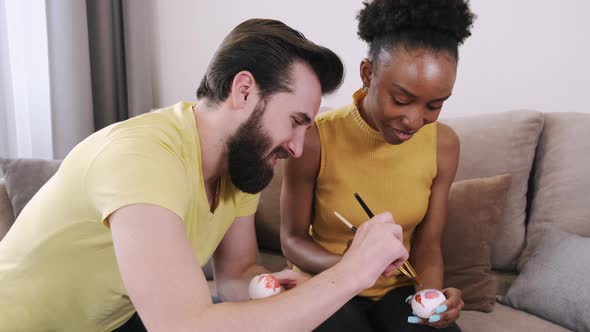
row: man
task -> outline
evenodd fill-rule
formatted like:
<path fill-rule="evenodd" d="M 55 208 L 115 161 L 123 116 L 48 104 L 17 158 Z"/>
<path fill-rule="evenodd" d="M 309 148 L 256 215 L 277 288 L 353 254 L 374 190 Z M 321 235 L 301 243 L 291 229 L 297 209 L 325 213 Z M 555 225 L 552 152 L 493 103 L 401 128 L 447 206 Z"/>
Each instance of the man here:
<path fill-rule="evenodd" d="M 30 202 L 0 245 L 0 328 L 10 330 L 106 331 L 143 329 L 142 323 L 150 331 L 239 331 L 311 330 L 361 290 L 372 285 L 379 274 L 400 265 L 408 256 L 401 242 L 401 228 L 393 223 L 391 214 L 382 214 L 360 227 L 350 248 L 336 266 L 309 280 L 296 272 L 287 270 L 275 274 L 284 285 L 298 285 L 280 295 L 256 301 L 229 302 L 247 300 L 247 283 L 255 275 L 269 271 L 255 263 L 256 247 L 253 216 L 258 202 L 258 193 L 270 182 L 277 159 L 301 156 L 305 132 L 318 110 L 322 94 L 335 90 L 342 81 L 343 65 L 334 53 L 307 40 L 301 34 L 278 21 L 254 19 L 240 24 L 225 39 L 215 55 L 197 92 L 197 104 L 181 103 L 113 125 L 90 136 L 71 151 L 56 174 Z M 215 275 L 222 303 L 213 305 L 201 267 L 212 255 L 214 260 Z"/>

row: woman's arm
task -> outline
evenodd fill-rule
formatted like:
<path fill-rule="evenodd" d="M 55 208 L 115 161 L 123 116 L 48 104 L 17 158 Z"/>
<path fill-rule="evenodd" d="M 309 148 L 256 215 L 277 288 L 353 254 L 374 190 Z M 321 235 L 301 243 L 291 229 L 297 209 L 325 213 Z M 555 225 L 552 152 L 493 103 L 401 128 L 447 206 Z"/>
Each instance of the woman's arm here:
<path fill-rule="evenodd" d="M 449 190 L 456 173 L 459 155 L 459 139 L 452 129 L 444 124 L 438 123 L 437 132 L 437 174 L 432 185 L 428 209 L 424 219 L 416 230 L 414 234 L 410 256 L 410 260 L 425 287 L 428 288 L 443 289 L 443 274 L 444 270 L 441 247 L 442 237 L 444 229 Z"/>
<path fill-rule="evenodd" d="M 285 165 L 281 196 L 281 222 L 280 233 L 282 250 L 288 260 L 306 272 L 317 274 L 333 266 L 339 261 L 341 256 L 332 254 L 313 241 L 308 233 L 313 214 L 313 207 L 315 184 L 320 167 L 321 149 L 319 133 L 315 123 L 306 133 L 303 156 L 298 159 L 288 159 Z"/>
<path fill-rule="evenodd" d="M 410 256 L 410 260 L 420 278 L 424 288 L 442 289 L 444 285 L 443 277 L 444 269 L 441 246 L 443 233 L 446 220 L 447 206 L 449 190 L 455 176 L 458 165 L 460 146 L 458 137 L 452 129 L 444 124 L 438 123 L 437 132 L 437 174 L 432 185 L 428 209 L 425 218 L 416 230 L 414 234 Z M 431 325 L 441 328 L 445 327 L 458 318 L 463 305 L 460 290 L 453 288 L 443 290 L 448 300 L 443 303 L 447 309 L 438 314 L 437 320 L 431 321 Z"/>

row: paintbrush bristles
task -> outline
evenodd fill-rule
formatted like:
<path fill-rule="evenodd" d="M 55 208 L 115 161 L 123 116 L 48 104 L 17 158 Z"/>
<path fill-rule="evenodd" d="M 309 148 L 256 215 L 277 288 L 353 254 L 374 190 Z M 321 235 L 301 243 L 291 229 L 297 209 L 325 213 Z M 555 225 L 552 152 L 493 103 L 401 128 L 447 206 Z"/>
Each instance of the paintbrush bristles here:
<path fill-rule="evenodd" d="M 398 267 L 398 270 L 401 272 L 410 279 L 414 280 L 419 286 L 423 286 L 422 285 L 418 280 L 415 270 L 412 267 L 408 261 L 404 262 L 402 266 Z M 334 215 L 350 229 L 354 232 L 356 233 L 356 227 L 354 226 L 347 220 L 341 215 L 338 212 L 334 211 Z"/>

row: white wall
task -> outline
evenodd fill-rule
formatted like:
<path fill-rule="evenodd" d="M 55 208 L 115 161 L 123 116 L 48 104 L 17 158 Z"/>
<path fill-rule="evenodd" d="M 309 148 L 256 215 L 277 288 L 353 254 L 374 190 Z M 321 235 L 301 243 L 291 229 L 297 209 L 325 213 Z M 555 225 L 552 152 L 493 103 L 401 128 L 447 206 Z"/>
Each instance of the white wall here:
<path fill-rule="evenodd" d="M 472 113 L 495 112 L 510 109 L 533 109 L 552 112 L 571 111 L 590 113 L 590 106 L 587 102 L 590 90 L 590 22 L 587 18 L 590 8 L 590 1 L 582 0 L 551 1 L 545 0 L 477 0 L 472 2 L 474 11 L 478 14 L 479 18 L 474 26 L 473 35 L 462 48 L 458 77 L 453 96 L 446 109 L 452 115 L 460 115 Z"/>
<path fill-rule="evenodd" d="M 356 37 L 356 13 L 360 7 L 361 0 L 342 0 L 318 1 L 306 0 L 294 1 L 256 0 L 250 1 L 228 0 L 204 1 L 182 0 L 152 0 L 154 11 L 154 69 L 154 101 L 155 106 L 162 106 L 174 103 L 179 100 L 194 100 L 196 89 L 214 52 L 228 32 L 239 23 L 247 19 L 256 17 L 278 19 L 300 31 L 307 37 L 317 43 L 329 47 L 341 56 L 348 72 L 346 80 L 341 90 L 326 100 L 329 105 L 339 105 L 349 102 L 354 89 L 360 87 L 357 71 L 358 65 L 366 52 L 366 45 Z M 339 4 L 335 10 L 335 3 Z"/>
<path fill-rule="evenodd" d="M 472 9 L 479 17 L 473 30 L 473 35 L 460 50 L 459 73 L 453 96 L 446 104 L 443 116 L 452 116 L 496 112 L 519 108 L 535 109 L 543 111 L 569 111 L 590 112 L 587 101 L 590 84 L 590 38 L 586 35 L 590 30 L 590 20 L 585 19 L 590 10 L 590 1 L 584 0 L 550 1 L 546 0 L 472 0 Z M 237 24 L 248 18 L 257 17 L 276 18 L 303 32 L 309 39 L 332 49 L 341 56 L 346 66 L 347 75 L 341 90 L 324 100 L 324 105 L 335 106 L 349 103 L 352 92 L 359 87 L 358 64 L 366 53 L 366 46 L 357 38 L 355 17 L 361 7 L 361 0 L 304 0 L 287 2 L 272 0 L 239 1 L 235 0 L 198 1 L 192 0 L 152 0 L 153 40 L 153 76 L 154 106 L 164 106 L 180 100 L 195 100 L 194 93 L 212 55 L 224 36 Z"/>

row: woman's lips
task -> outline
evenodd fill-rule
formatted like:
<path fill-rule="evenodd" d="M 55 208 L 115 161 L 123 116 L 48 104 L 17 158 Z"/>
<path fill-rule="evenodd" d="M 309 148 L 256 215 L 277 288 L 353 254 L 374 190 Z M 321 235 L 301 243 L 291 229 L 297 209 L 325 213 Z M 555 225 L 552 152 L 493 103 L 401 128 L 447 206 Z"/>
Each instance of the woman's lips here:
<path fill-rule="evenodd" d="M 404 131 L 394 128 L 392 128 L 392 130 L 397 137 L 402 141 L 406 141 L 410 139 L 415 133 L 416 132 L 410 132 Z"/>

